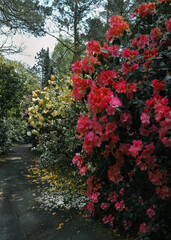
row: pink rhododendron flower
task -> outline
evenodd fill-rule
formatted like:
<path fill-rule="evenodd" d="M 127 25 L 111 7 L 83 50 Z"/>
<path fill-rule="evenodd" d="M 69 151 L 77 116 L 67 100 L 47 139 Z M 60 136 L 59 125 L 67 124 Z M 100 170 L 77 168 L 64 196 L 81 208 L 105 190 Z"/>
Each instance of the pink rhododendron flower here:
<path fill-rule="evenodd" d="M 108 203 L 101 203 L 101 209 L 103 210 L 107 210 L 109 208 L 110 204 Z"/>
<path fill-rule="evenodd" d="M 139 231 L 140 233 L 145 234 L 148 232 L 151 227 L 146 225 L 146 223 L 142 223 L 140 226 Z"/>
<path fill-rule="evenodd" d="M 118 211 L 122 211 L 125 207 L 124 200 L 119 201 L 121 202 L 116 202 L 115 205 L 116 210 Z"/>
<path fill-rule="evenodd" d="M 99 42 L 95 40 L 91 40 L 93 41 L 88 42 L 86 50 L 87 50 L 87 55 L 92 56 L 95 54 L 98 55 L 101 53 L 101 47 Z"/>
<path fill-rule="evenodd" d="M 93 201 L 91 202 L 97 203 L 99 201 L 98 198 L 98 196 L 101 194 L 99 192 L 95 192 L 91 194 L 90 199 L 91 200 Z"/>
<path fill-rule="evenodd" d="M 143 112 L 140 117 L 142 125 L 144 126 L 148 126 L 146 125 L 150 124 L 150 116 Z"/>
<path fill-rule="evenodd" d="M 86 134 L 84 138 L 83 149 L 89 153 L 90 154 L 92 154 L 94 146 L 95 147 L 100 147 L 101 143 L 101 142 L 100 138 L 91 131 L 90 132 Z"/>
<path fill-rule="evenodd" d="M 140 35 L 140 39 L 137 44 L 139 48 L 145 48 L 145 45 L 149 45 L 149 38 L 145 35 Z"/>
<path fill-rule="evenodd" d="M 106 216 L 103 217 L 103 220 L 104 224 L 110 224 L 110 226 L 113 226 L 114 217 L 110 214 L 108 217 Z"/>
<path fill-rule="evenodd" d="M 146 211 L 146 214 L 152 219 L 154 219 L 155 213 L 154 209 L 151 207 L 152 208 L 148 208 Z"/>
<path fill-rule="evenodd" d="M 72 163 L 75 164 L 76 164 L 76 163 L 81 157 L 78 155 L 74 156 L 74 158 L 72 159 Z"/>
<path fill-rule="evenodd" d="M 94 213 L 95 209 L 94 207 L 94 203 L 93 202 L 89 202 L 87 206 L 88 211 L 89 210 L 91 214 Z"/>
<path fill-rule="evenodd" d="M 80 174 L 81 176 L 85 175 L 85 174 L 87 170 L 88 166 L 87 163 L 84 167 L 80 168 Z"/>
<path fill-rule="evenodd" d="M 118 107 L 122 105 L 122 101 L 117 97 L 112 97 L 109 103 L 110 103 L 110 106 L 114 108 Z"/>
<path fill-rule="evenodd" d="M 139 153 L 139 151 L 141 151 L 143 147 L 143 144 L 141 140 L 133 140 L 133 144 L 129 149 L 129 151 L 133 157 L 136 157 Z"/>
<path fill-rule="evenodd" d="M 129 66 L 125 61 L 124 64 L 122 66 L 122 71 L 123 75 L 125 75 L 129 73 Z"/>
<path fill-rule="evenodd" d="M 119 46 L 117 45 L 112 45 L 108 48 L 109 54 L 110 52 L 111 57 L 119 57 L 120 55 Z"/>

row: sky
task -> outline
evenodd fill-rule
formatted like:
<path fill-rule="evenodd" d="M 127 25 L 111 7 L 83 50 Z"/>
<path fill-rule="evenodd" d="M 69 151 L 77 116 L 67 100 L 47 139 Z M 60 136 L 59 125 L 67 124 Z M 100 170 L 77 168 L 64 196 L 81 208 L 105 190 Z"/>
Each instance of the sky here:
<path fill-rule="evenodd" d="M 20 61 L 27 64 L 31 67 L 35 64 L 35 57 L 38 52 L 43 48 L 46 49 L 49 47 L 49 50 L 51 54 L 57 42 L 58 41 L 54 38 L 49 36 L 39 37 L 36 38 L 36 37 L 29 35 L 16 34 L 13 38 L 13 43 L 14 41 L 15 45 L 20 46 L 23 42 L 23 44 L 25 48 L 23 52 L 19 54 L 5 56 L 8 58 L 12 60 Z"/>
<path fill-rule="evenodd" d="M 49 50 L 50 54 L 51 55 L 54 49 L 56 44 L 57 44 L 57 40 L 54 38 L 48 35 L 47 35 L 43 37 L 34 37 L 33 35 L 29 34 L 25 34 L 25 35 L 17 33 L 17 34 L 13 36 L 13 41 L 14 45 L 19 46 L 20 46 L 22 43 L 24 47 L 24 51 L 22 53 L 7 55 L 3 55 L 10 60 L 19 61 L 30 66 L 31 68 L 36 62 L 35 57 L 37 53 L 39 53 L 42 48 L 47 49 L 49 46 Z M 46 24 L 52 28 L 53 29 L 54 25 L 53 27 L 51 20 L 49 19 Z M 97 14 L 104 9 L 101 8 L 97 8 L 96 10 L 96 14 Z M 41 0 L 42 2 L 46 0 Z M 57 36 L 59 35 L 57 32 Z M 51 0 L 50 0 L 50 4 L 51 2 Z"/>

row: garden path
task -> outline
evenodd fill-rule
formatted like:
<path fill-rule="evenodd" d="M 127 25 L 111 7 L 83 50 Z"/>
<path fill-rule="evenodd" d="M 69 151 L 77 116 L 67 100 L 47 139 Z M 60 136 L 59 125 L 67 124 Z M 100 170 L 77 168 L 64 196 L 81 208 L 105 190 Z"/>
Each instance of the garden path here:
<path fill-rule="evenodd" d="M 0 240 L 112 240 L 116 239 L 113 235 L 100 225 L 93 220 L 84 218 L 72 211 L 68 211 L 56 210 L 56 215 L 52 215 L 52 213 L 38 208 L 38 204 L 35 199 L 35 195 L 39 194 L 36 184 L 33 182 L 28 182 L 24 175 L 28 173 L 28 169 L 33 162 L 34 156 L 31 151 L 31 147 L 28 143 L 27 145 L 19 145 L 13 146 L 12 151 L 7 155 L 6 162 L 3 168 L 0 169 Z M 57 229 L 61 226 L 61 229 Z M 61 225 L 60 223 L 65 223 Z"/>

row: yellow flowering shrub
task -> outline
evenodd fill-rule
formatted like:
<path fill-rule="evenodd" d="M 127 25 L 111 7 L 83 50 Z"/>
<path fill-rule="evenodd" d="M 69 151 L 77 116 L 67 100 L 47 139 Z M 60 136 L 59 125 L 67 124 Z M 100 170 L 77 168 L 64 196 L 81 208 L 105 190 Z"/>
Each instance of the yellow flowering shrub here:
<path fill-rule="evenodd" d="M 32 134 L 37 135 L 38 142 L 37 146 L 37 150 L 40 152 L 42 161 L 45 165 L 53 164 L 57 162 L 65 162 L 67 161 L 71 163 L 72 158 L 76 152 L 79 152 L 81 147 L 81 142 L 76 136 L 76 125 L 78 117 L 85 107 L 83 103 L 76 103 L 74 98 L 72 94 L 72 82 L 70 78 L 66 80 L 62 87 L 58 87 L 57 82 L 52 74 L 51 79 L 52 80 L 48 80 L 49 86 L 42 89 L 36 90 L 32 92 L 32 101 L 30 107 L 27 109 L 29 110 L 28 117 L 29 124 L 32 129 Z"/>

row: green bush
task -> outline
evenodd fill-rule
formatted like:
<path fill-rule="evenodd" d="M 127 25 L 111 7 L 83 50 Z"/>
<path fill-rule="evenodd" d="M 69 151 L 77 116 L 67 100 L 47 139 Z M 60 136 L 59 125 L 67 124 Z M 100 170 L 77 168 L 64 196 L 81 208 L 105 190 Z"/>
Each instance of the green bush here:
<path fill-rule="evenodd" d="M 0 119 L 0 154 L 4 154 L 8 152 L 10 147 L 12 143 L 11 139 L 8 133 L 9 132 L 9 128 L 7 119 L 3 118 L 4 119 Z"/>

